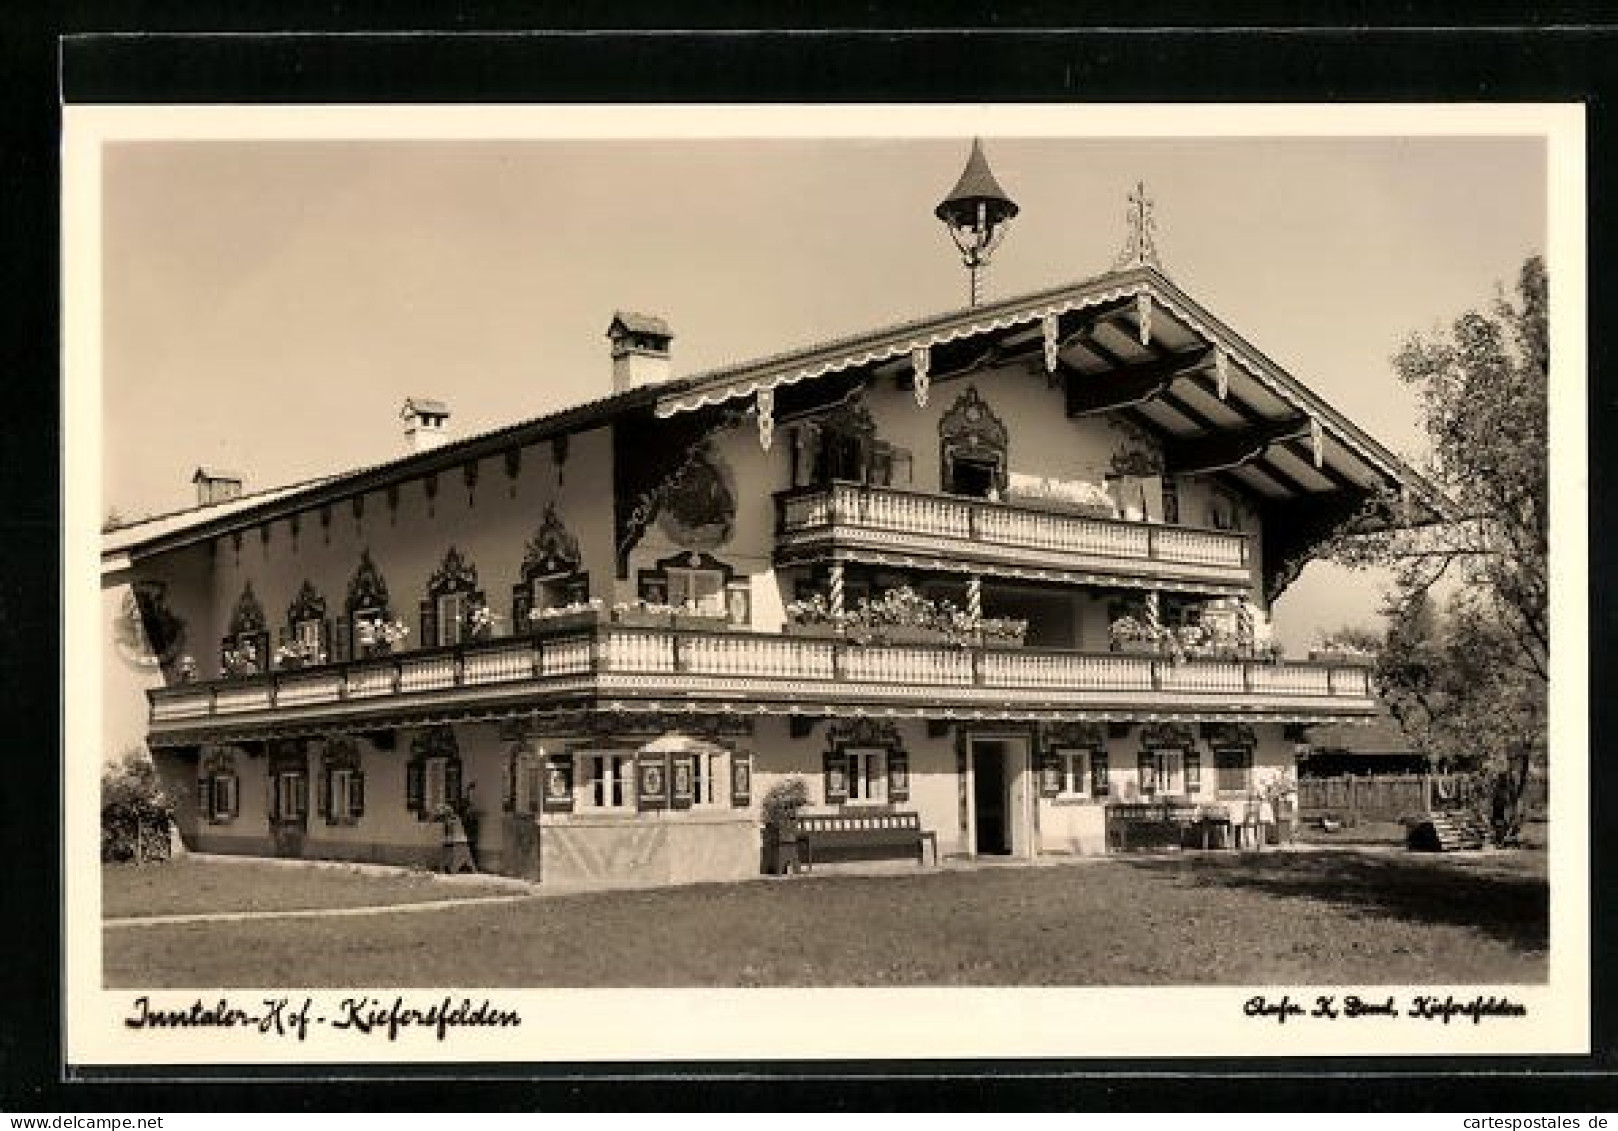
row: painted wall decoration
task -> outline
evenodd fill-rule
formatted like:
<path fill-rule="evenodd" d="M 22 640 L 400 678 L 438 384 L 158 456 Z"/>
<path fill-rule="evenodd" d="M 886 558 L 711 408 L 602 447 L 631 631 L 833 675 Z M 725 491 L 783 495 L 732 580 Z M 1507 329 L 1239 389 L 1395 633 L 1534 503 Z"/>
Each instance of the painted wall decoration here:
<path fill-rule="evenodd" d="M 125 663 L 141 668 L 170 664 L 178 658 L 185 645 L 186 629 L 184 621 L 167 606 L 167 583 L 153 581 L 136 582 L 125 596 L 112 626 L 115 649 Z"/>
<path fill-rule="evenodd" d="M 728 544 L 733 534 L 737 505 L 737 495 L 734 473 L 722 456 L 708 443 L 704 442 L 696 448 L 689 463 L 667 492 L 657 519 L 660 530 L 675 544 L 701 550 Z"/>

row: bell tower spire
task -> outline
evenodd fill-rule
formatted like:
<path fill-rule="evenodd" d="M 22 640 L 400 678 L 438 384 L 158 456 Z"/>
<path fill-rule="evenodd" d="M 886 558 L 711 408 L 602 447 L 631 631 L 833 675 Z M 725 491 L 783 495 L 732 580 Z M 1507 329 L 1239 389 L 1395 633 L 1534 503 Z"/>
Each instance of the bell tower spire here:
<path fill-rule="evenodd" d="M 975 138 L 965 167 L 955 187 L 934 210 L 935 215 L 945 224 L 969 274 L 969 305 L 977 306 L 981 298 L 982 273 L 986 273 L 990 258 L 1003 239 L 1011 221 L 1019 213 L 1019 207 L 999 184 L 989 167 L 980 139 Z"/>

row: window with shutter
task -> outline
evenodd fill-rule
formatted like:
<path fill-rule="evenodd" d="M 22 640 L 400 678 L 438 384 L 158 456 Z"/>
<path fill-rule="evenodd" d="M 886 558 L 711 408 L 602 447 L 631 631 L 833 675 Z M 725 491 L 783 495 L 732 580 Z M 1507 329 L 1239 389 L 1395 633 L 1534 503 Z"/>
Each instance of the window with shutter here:
<path fill-rule="evenodd" d="M 1091 780 L 1091 795 L 1098 798 L 1110 796 L 1109 765 L 1109 755 L 1103 751 L 1094 751 L 1090 760 Z"/>
<path fill-rule="evenodd" d="M 1187 793 L 1199 793 L 1201 789 L 1201 764 L 1200 753 L 1193 751 L 1187 751 L 1184 756 L 1184 767 L 1185 787 Z"/>
<path fill-rule="evenodd" d="M 696 803 L 697 793 L 697 766 L 708 756 L 699 754 L 677 754 L 672 757 L 670 767 L 670 791 L 669 796 L 670 808 L 677 810 L 689 809 Z"/>
<path fill-rule="evenodd" d="M 425 764 L 421 761 L 413 761 L 407 764 L 407 808 L 416 814 L 419 820 L 425 820 L 428 815 L 425 803 Z"/>
<path fill-rule="evenodd" d="M 212 776 L 206 776 L 198 779 L 197 786 L 197 805 L 199 814 L 204 821 L 214 821 L 214 810 L 212 789 L 213 781 Z"/>
<path fill-rule="evenodd" d="M 358 821 L 364 814 L 364 792 L 365 776 L 363 771 L 356 770 L 351 772 L 349 784 L 349 805 L 348 812 L 351 820 Z"/>
<path fill-rule="evenodd" d="M 1064 763 L 1061 755 L 1056 750 L 1047 750 L 1042 754 L 1039 786 L 1041 797 L 1048 799 L 1055 798 L 1063 792 L 1064 780 Z"/>
<path fill-rule="evenodd" d="M 575 801 L 574 780 L 574 758 L 567 754 L 550 754 L 545 759 L 543 806 L 546 812 L 569 812 L 573 810 Z"/>
<path fill-rule="evenodd" d="M 347 662 L 352 656 L 352 635 L 350 618 L 344 614 L 333 618 L 330 624 L 330 650 L 334 662 Z"/>
<path fill-rule="evenodd" d="M 1139 791 L 1145 796 L 1152 796 L 1156 791 L 1156 760 L 1152 752 L 1146 751 L 1140 754 L 1138 758 Z"/>

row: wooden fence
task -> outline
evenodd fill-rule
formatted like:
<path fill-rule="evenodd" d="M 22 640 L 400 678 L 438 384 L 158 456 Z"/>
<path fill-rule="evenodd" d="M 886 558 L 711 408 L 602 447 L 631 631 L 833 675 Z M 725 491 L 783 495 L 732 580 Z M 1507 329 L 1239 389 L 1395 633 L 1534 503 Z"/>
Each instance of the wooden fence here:
<path fill-rule="evenodd" d="M 1412 775 L 1341 776 L 1330 778 L 1303 778 L 1298 781 L 1299 815 L 1305 819 L 1330 814 L 1352 823 L 1362 820 L 1393 821 L 1429 811 L 1468 808 L 1475 804 L 1487 809 L 1487 799 L 1476 792 L 1482 788 L 1477 779 L 1468 774 Z M 1543 779 L 1530 780 L 1524 796 L 1525 813 L 1532 819 L 1543 819 L 1547 796 L 1547 782 Z"/>

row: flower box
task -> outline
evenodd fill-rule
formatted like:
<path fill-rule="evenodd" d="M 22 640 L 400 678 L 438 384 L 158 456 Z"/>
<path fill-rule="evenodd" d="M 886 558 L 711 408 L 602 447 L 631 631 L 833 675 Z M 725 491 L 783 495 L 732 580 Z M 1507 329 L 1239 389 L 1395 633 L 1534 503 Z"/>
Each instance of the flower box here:
<path fill-rule="evenodd" d="M 895 645 L 912 644 L 939 644 L 948 642 L 950 636 L 944 631 L 936 628 L 916 625 L 889 625 L 887 626 L 873 626 L 870 630 L 873 640 L 878 643 Z"/>
<path fill-rule="evenodd" d="M 534 633 L 546 635 L 590 630 L 602 622 L 602 609 L 581 609 L 550 616 L 535 617 L 530 620 L 531 629 Z"/>
<path fill-rule="evenodd" d="M 782 625 L 782 633 L 788 636 L 819 639 L 837 639 L 844 636 L 844 632 L 839 626 L 828 623 L 805 623 L 797 624 L 788 622 Z"/>
<path fill-rule="evenodd" d="M 613 623 L 626 627 L 639 628 L 670 628 L 672 623 L 672 615 L 666 612 L 637 609 L 613 610 Z"/>

